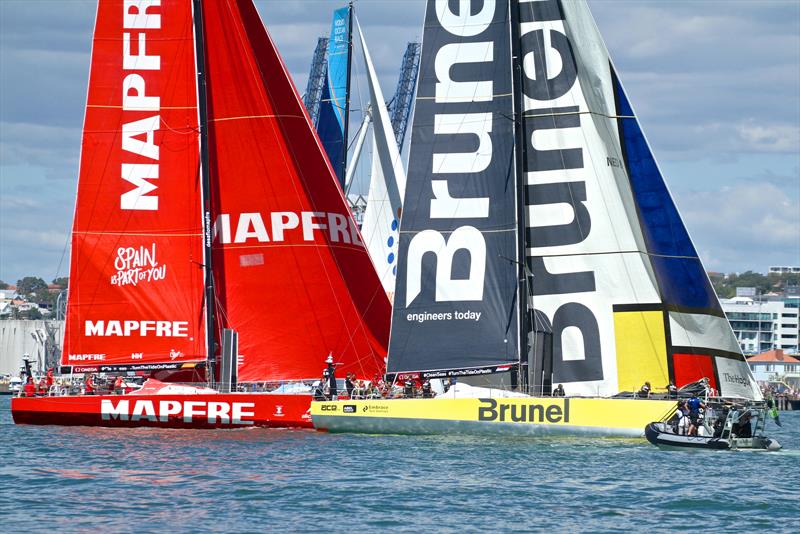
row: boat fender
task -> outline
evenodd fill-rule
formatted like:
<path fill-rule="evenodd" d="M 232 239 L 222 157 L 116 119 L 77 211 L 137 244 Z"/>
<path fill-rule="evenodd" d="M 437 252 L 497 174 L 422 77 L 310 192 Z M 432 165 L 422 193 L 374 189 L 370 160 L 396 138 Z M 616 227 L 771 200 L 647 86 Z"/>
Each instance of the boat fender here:
<path fill-rule="evenodd" d="M 764 448 L 768 451 L 777 451 L 781 449 L 781 445 L 775 439 L 767 438 L 764 442 Z"/>

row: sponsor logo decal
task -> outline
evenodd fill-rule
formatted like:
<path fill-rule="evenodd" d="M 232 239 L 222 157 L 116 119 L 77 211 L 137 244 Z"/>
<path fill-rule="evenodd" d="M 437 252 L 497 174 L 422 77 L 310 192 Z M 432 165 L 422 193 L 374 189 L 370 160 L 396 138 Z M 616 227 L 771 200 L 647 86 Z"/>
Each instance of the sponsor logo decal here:
<path fill-rule="evenodd" d="M 354 405 L 344 405 L 343 408 L 343 413 L 356 413 L 358 408 Z"/>
<path fill-rule="evenodd" d="M 101 402 L 101 416 L 103 420 L 138 421 L 143 420 L 157 422 L 167 422 L 171 419 L 182 419 L 184 423 L 201 422 L 237 425 L 253 425 L 255 403 L 215 401 L 192 401 L 162 400 L 156 401 L 144 399 L 135 400 L 123 399 L 116 401 L 103 398 Z"/>
<path fill-rule="evenodd" d="M 276 405 L 275 410 L 273 414 L 274 417 L 284 417 L 285 415 L 283 411 L 283 406 L 281 405 Z"/>
<path fill-rule="evenodd" d="M 159 145 L 155 141 L 155 135 L 160 126 L 160 97 L 152 92 L 154 86 L 158 88 L 157 78 L 161 67 L 160 56 L 147 53 L 153 49 L 148 40 L 157 39 L 161 25 L 162 9 L 152 9 L 153 2 L 149 0 L 127 0 L 121 3 L 123 28 L 122 37 L 122 67 L 124 71 L 121 90 L 122 109 L 124 120 L 120 137 L 123 154 L 123 162 L 128 158 L 134 161 L 147 160 L 143 163 L 121 163 L 121 179 L 135 187 L 120 194 L 120 209 L 157 211 L 158 207 L 157 185 L 150 181 L 159 179 Z M 152 112 L 150 116 L 139 118 L 143 112 Z M 132 113 L 136 118 L 130 117 Z"/>
<path fill-rule="evenodd" d="M 188 321 L 144 320 L 122 320 L 96 321 L 86 320 L 85 325 L 85 336 L 112 337 L 110 336 L 129 337 L 136 335 L 143 337 L 149 336 L 162 337 L 188 337 Z"/>
<path fill-rule="evenodd" d="M 377 414 L 386 414 L 390 411 L 388 405 L 384 404 L 376 404 L 366 404 L 362 407 L 362 411 L 366 413 L 367 412 Z"/>
<path fill-rule="evenodd" d="M 104 353 L 97 354 L 68 354 L 68 361 L 101 361 L 105 360 L 106 354 Z"/>
<path fill-rule="evenodd" d="M 568 423 L 570 414 L 569 409 L 569 399 L 563 399 L 563 406 L 559 403 L 547 404 L 528 402 L 514 402 L 491 399 L 478 399 L 482 405 L 478 407 L 478 421 L 537 423 Z"/>
<path fill-rule="evenodd" d="M 141 246 L 137 248 L 131 247 L 121 247 L 117 249 L 117 255 L 114 261 L 115 274 L 110 279 L 112 285 L 121 286 L 131 285 L 136 286 L 140 282 L 150 282 L 162 280 L 166 277 L 167 265 L 160 265 L 156 258 L 156 244 L 152 243 L 150 247 Z"/>
<path fill-rule="evenodd" d="M 224 245 L 228 244 L 280 242 L 313 242 L 320 238 L 335 243 L 363 245 L 356 226 L 352 218 L 340 213 L 318 212 L 302 211 L 304 212 L 279 212 L 261 213 L 221 214 L 216 218 L 213 229 L 213 239 Z"/>
<path fill-rule="evenodd" d="M 338 409 L 337 405 L 335 404 L 324 404 L 320 406 L 321 411 L 337 411 Z"/>
<path fill-rule="evenodd" d="M 722 375 L 723 380 L 728 383 L 732 383 L 739 384 L 745 386 L 750 386 L 750 380 L 746 376 L 738 374 L 725 372 Z"/>

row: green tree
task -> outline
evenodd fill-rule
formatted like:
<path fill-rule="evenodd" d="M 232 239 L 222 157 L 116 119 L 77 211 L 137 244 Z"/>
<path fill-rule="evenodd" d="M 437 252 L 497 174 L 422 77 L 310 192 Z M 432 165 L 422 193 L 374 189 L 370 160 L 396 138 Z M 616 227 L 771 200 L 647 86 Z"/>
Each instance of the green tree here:
<path fill-rule="evenodd" d="M 44 303 L 49 304 L 53 303 L 57 295 L 49 292 L 47 283 L 43 279 L 36 277 L 25 277 L 17 282 L 17 292 L 29 301 L 41 304 Z"/>
<path fill-rule="evenodd" d="M 52 285 L 56 285 L 63 289 L 67 288 L 69 283 L 69 277 L 58 277 L 52 280 Z"/>
<path fill-rule="evenodd" d="M 41 311 L 37 308 L 32 308 L 29 310 L 23 311 L 19 313 L 20 318 L 24 319 L 33 320 L 38 320 L 43 318 Z"/>
<path fill-rule="evenodd" d="M 42 278 L 29 276 L 17 281 L 17 291 L 20 295 L 27 296 L 34 295 L 39 291 L 47 291 L 47 283 Z"/>
<path fill-rule="evenodd" d="M 10 284 L 5 283 L 4 281 L 0 280 L 0 290 L 4 289 L 8 289 L 9 285 Z"/>

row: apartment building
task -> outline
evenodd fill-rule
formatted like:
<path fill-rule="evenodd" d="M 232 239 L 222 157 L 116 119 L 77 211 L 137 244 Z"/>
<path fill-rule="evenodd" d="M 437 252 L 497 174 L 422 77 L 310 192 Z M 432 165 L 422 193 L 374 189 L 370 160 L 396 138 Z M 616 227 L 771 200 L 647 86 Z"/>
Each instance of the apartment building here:
<path fill-rule="evenodd" d="M 788 354 L 797 354 L 800 350 L 797 343 L 800 336 L 800 298 L 788 297 L 767 297 L 755 298 L 739 296 L 731 299 L 721 299 L 722 307 L 736 336 L 742 350 L 746 354 L 756 354 L 776 349 L 782 350 Z"/>

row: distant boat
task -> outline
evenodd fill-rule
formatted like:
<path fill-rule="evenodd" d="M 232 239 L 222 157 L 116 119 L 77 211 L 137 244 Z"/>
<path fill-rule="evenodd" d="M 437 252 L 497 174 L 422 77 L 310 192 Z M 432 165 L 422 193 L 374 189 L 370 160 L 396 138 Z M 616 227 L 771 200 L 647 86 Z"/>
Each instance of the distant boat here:
<path fill-rule="evenodd" d="M 86 395 L 12 399 L 12 412 L 16 423 L 194 427 L 269 426 L 310 426 L 311 381 L 319 378 L 329 353 L 342 376 L 349 372 L 368 380 L 383 372 L 391 308 L 338 183 L 287 71 L 250 0 L 164 0 L 159 3 L 101 0 L 97 11 L 72 244 L 69 299 L 61 373 L 99 373 L 149 376 L 144 389 L 124 395 Z M 194 381 L 193 387 L 181 390 L 163 382 Z M 237 384 L 255 393 L 235 392 Z"/>
<path fill-rule="evenodd" d="M 635 394 L 645 382 L 659 388 L 673 382 L 677 387 L 704 379 L 720 396 L 757 404 L 763 400 L 670 194 L 585 1 L 475 1 L 456 9 L 451 2 L 427 1 L 421 62 L 400 239 L 399 258 L 387 371 L 397 384 L 430 381 L 430 396 L 442 381 L 457 383 L 434 398 L 313 402 L 312 415 L 316 427 L 324 430 L 390 433 L 589 434 L 605 436 L 643 436 L 646 424 L 670 417 L 677 404 L 666 395 Z M 563 384 L 567 397 L 551 397 L 555 384 Z"/>

